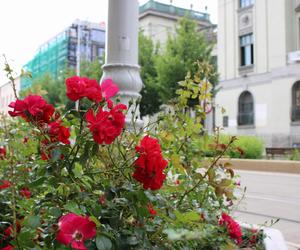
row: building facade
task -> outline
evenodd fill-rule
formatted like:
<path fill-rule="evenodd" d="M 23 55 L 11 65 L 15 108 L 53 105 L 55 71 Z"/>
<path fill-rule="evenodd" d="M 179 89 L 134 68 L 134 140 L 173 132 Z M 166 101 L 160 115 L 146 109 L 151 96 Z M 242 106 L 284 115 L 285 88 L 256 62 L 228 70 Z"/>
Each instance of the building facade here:
<path fill-rule="evenodd" d="M 10 110 L 10 108 L 8 106 L 11 102 L 16 100 L 15 97 L 13 90 L 13 88 L 11 82 L 7 82 L 0 87 L 0 113 L 7 114 L 8 110 Z M 15 80 L 15 85 L 17 93 L 19 93 L 20 89 L 20 77 L 17 77 Z"/>
<path fill-rule="evenodd" d="M 165 4 L 151 0 L 140 6 L 139 11 L 139 28 L 143 31 L 145 35 L 151 38 L 155 44 L 159 41 L 161 48 L 164 48 L 167 41 L 169 35 L 174 35 L 176 30 L 177 25 L 179 20 L 186 15 L 188 15 L 194 20 L 198 23 L 198 29 L 205 34 L 208 40 L 215 40 L 214 32 L 213 32 L 216 26 L 211 23 L 209 14 L 193 10 L 191 5 L 191 9 L 186 9 L 175 6 L 171 4 Z"/>
<path fill-rule="evenodd" d="M 216 97 L 216 103 L 225 108 L 226 112 L 216 111 L 216 125 L 223 127 L 226 133 L 237 134 L 256 135 L 263 138 L 267 147 L 285 147 L 300 146 L 300 0 L 218 0 L 219 23 L 218 28 L 218 67 L 220 75 L 220 83 L 221 89 Z"/>
<path fill-rule="evenodd" d="M 80 52 L 80 59 L 91 61 L 98 59 L 101 60 L 105 49 L 105 30 L 104 25 L 100 24 L 77 20 L 63 31 L 48 41 L 39 48 L 37 53 L 32 60 L 27 63 L 24 68 L 32 73 L 32 79 L 24 78 L 21 79 L 21 89 L 29 87 L 34 79 L 38 78 L 48 72 L 52 77 L 57 78 L 59 74 L 66 66 L 76 68 L 78 58 L 77 53 Z M 81 50 L 77 51 L 78 44 Z"/>

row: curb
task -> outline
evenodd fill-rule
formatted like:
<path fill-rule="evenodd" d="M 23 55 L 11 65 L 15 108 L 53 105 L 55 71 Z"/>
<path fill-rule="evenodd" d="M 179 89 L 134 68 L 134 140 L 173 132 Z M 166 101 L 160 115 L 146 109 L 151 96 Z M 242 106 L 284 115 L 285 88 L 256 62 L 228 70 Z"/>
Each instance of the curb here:
<path fill-rule="evenodd" d="M 291 242 L 287 242 L 286 240 L 286 243 L 288 247 L 289 250 L 300 250 L 300 244 L 293 243 Z"/>
<path fill-rule="evenodd" d="M 223 164 L 227 162 L 231 164 L 232 169 L 243 170 L 257 171 L 272 172 L 286 173 L 295 174 L 300 174 L 300 161 L 278 160 L 263 160 L 241 159 L 235 159 L 223 158 L 219 160 L 219 163 Z"/>

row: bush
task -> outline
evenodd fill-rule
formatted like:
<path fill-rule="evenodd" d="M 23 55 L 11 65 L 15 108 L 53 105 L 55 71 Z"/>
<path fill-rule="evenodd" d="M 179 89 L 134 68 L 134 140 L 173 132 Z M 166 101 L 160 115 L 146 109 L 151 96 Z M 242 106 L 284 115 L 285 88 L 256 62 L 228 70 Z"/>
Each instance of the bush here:
<path fill-rule="evenodd" d="M 66 79 L 67 97 L 72 101 L 79 101 L 79 109 L 62 114 L 40 96 L 31 95 L 10 104 L 11 109 L 9 113 L 14 119 L 1 118 L 0 131 L 0 249 L 48 249 L 65 250 L 69 249 L 94 250 L 143 249 L 147 250 L 188 249 L 238 249 L 238 247 L 257 247 L 258 232 L 244 233 L 240 226 L 229 214 L 236 199 L 234 190 L 238 187 L 234 171 L 227 165 L 218 164 L 218 161 L 237 139 L 232 136 L 227 144 L 215 143 L 214 157 L 207 161 L 200 152 L 204 152 L 201 146 L 194 147 L 196 139 L 206 141 L 206 136 L 202 127 L 210 97 L 209 92 L 213 86 L 200 76 L 200 72 L 210 73 L 210 67 L 206 64 L 199 64 L 199 69 L 193 78 L 190 74 L 180 84 L 178 100 L 173 106 L 174 112 L 162 115 L 156 124 L 150 123 L 143 128 L 137 127 L 133 117 L 131 125 L 125 124 L 125 115 L 131 108 L 132 102 L 129 106 L 109 100 L 120 90 L 111 80 L 107 79 L 100 86 L 97 81 L 76 76 Z M 189 98 L 200 100 L 200 104 L 195 106 L 195 117 L 191 118 L 187 111 Z"/>
<path fill-rule="evenodd" d="M 294 149 L 291 153 L 291 156 L 290 154 L 288 159 L 294 161 L 300 161 L 300 153 L 298 149 Z"/>
<path fill-rule="evenodd" d="M 264 149 L 264 145 L 263 141 L 259 138 L 254 136 L 237 136 L 237 138 L 232 145 L 226 152 L 225 155 L 234 158 L 258 159 L 261 159 L 263 154 Z M 207 145 L 207 149 L 205 153 L 206 156 L 212 156 L 214 151 L 214 148 L 210 147 L 211 146 L 213 141 L 217 140 L 219 144 L 225 144 L 225 145 L 231 140 L 232 136 L 228 135 L 219 135 L 218 138 L 214 137 L 210 137 L 208 140 Z"/>
<path fill-rule="evenodd" d="M 263 141 L 259 138 L 254 136 L 238 136 L 236 141 L 234 142 L 234 146 L 241 149 L 244 153 L 244 155 L 242 155 L 236 150 L 230 150 L 228 153 L 229 156 L 233 158 L 241 158 L 241 155 L 243 158 L 250 159 L 261 159 L 264 149 L 264 145 Z"/>

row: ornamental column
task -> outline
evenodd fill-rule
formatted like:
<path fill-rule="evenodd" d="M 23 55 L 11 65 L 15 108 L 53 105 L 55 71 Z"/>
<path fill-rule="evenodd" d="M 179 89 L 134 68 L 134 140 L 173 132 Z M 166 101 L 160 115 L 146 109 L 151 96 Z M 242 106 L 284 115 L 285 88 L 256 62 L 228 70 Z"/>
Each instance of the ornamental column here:
<path fill-rule="evenodd" d="M 142 87 L 142 81 L 139 73 L 140 69 L 138 62 L 138 9 L 139 7 L 138 0 L 108 0 L 108 17 L 106 35 L 106 51 L 105 49 L 106 56 L 105 63 L 103 66 L 103 74 L 100 82 L 107 78 L 111 78 L 120 88 L 120 92 L 121 102 L 127 105 L 131 99 L 134 101 L 141 97 L 139 93 Z M 128 112 L 127 121 L 131 120 L 133 107 Z M 141 124 L 141 120 L 137 121 Z M 137 110 L 138 115 L 139 117 L 139 111 Z"/>

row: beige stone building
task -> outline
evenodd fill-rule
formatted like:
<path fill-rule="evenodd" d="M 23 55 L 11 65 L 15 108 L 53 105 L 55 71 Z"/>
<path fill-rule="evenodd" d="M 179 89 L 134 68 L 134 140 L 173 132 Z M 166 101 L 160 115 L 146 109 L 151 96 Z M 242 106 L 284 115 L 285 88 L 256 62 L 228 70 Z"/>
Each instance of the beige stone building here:
<path fill-rule="evenodd" d="M 222 90 L 216 95 L 216 102 L 225 108 L 226 113 L 222 114 L 219 109 L 216 114 L 216 125 L 224 127 L 224 132 L 232 134 L 243 134 L 256 135 L 262 137 L 268 147 L 285 147 L 300 146 L 300 0 L 218 0 L 219 16 L 218 23 L 218 65 Z"/>
<path fill-rule="evenodd" d="M 15 98 L 11 82 L 7 82 L 7 83 L 0 86 L 0 113 L 2 113 L 7 114 L 8 110 L 12 110 L 7 106 L 13 101 L 15 101 Z M 15 78 L 16 90 L 18 94 L 20 90 L 20 77 Z"/>
<path fill-rule="evenodd" d="M 209 40 L 215 40 L 214 32 L 213 32 L 216 26 L 211 23 L 209 14 L 193 10 L 191 5 L 191 9 L 186 9 L 175 6 L 171 4 L 171 0 L 169 5 L 152 0 L 150 0 L 139 7 L 139 28 L 143 31 L 146 36 L 151 37 L 154 43 L 160 42 L 161 48 L 164 48 L 168 38 L 168 35 L 174 35 L 179 19 L 183 17 L 187 14 L 194 20 L 198 23 L 198 29 L 206 35 Z"/>

